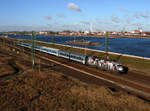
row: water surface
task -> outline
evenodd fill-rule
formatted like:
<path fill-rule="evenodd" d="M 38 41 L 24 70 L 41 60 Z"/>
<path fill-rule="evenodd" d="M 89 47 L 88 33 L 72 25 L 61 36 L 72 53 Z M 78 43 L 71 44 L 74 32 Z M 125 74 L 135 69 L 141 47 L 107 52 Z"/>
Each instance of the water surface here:
<path fill-rule="evenodd" d="M 109 51 L 111 52 L 115 52 L 119 53 L 132 55 L 144 57 L 149 57 L 150 59 L 150 40 L 149 38 L 145 38 L 123 37 L 119 37 L 115 38 L 109 38 Z M 60 44 L 75 46 L 82 47 L 91 48 L 89 49 L 103 50 L 104 52 L 105 48 L 105 38 L 103 37 L 77 37 L 59 36 L 47 36 L 37 35 L 36 38 L 36 40 L 47 42 L 52 42 Z M 70 44 L 66 43 L 66 41 L 70 41 L 72 40 L 85 40 L 96 41 L 100 42 L 100 45 L 96 46 L 88 46 L 80 45 Z M 31 36 L 29 35 L 21 35 L 23 36 L 17 35 L 10 35 L 10 37 L 15 38 L 31 39 Z"/>

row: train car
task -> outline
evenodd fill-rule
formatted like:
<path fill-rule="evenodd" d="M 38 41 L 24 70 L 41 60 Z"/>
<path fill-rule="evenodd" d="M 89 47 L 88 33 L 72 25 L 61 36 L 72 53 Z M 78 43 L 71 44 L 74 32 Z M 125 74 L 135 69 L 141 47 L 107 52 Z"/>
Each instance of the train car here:
<path fill-rule="evenodd" d="M 45 49 L 47 53 L 53 55 L 58 56 L 59 49 L 56 49 L 47 47 L 46 49 L 45 47 Z"/>
<path fill-rule="evenodd" d="M 71 52 L 70 55 L 70 60 L 76 61 L 82 63 L 82 64 L 86 64 L 86 62 L 87 56 L 79 53 Z"/>
<path fill-rule="evenodd" d="M 35 49 L 40 51 L 43 52 L 47 53 L 46 47 L 42 46 L 37 46 L 39 47 L 35 47 Z"/>
<path fill-rule="evenodd" d="M 42 46 L 36 45 L 33 47 L 37 50 L 39 50 L 41 47 Z"/>
<path fill-rule="evenodd" d="M 59 50 L 58 52 L 58 56 L 61 57 L 68 59 L 70 59 L 70 52 L 62 50 Z"/>
<path fill-rule="evenodd" d="M 31 48 L 32 44 L 28 43 L 21 42 L 17 42 L 17 45 L 23 46 L 24 47 Z"/>
<path fill-rule="evenodd" d="M 60 50 L 56 49 L 43 46 L 36 45 L 35 48 L 37 50 L 42 51 L 40 52 L 45 52 L 45 53 L 53 55 L 58 56 L 58 51 Z"/>
<path fill-rule="evenodd" d="M 36 45 L 34 46 L 35 50 L 37 50 L 42 52 L 44 51 L 40 48 L 43 46 Z"/>

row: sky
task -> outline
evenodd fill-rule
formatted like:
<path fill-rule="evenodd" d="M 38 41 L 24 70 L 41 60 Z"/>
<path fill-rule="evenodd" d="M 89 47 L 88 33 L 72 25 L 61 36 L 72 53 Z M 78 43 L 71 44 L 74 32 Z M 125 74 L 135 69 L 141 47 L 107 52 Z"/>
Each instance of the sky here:
<path fill-rule="evenodd" d="M 90 24 L 92 24 L 92 30 L 109 31 L 131 31 L 139 28 L 143 30 L 144 31 L 150 31 L 150 10 L 149 3 L 150 5 L 150 0 L 0 0 L 0 32 L 7 31 L 28 31 L 35 30 L 39 31 L 46 30 L 56 31 L 71 30 L 76 30 L 74 31 L 83 30 L 89 30 L 90 28 Z"/>

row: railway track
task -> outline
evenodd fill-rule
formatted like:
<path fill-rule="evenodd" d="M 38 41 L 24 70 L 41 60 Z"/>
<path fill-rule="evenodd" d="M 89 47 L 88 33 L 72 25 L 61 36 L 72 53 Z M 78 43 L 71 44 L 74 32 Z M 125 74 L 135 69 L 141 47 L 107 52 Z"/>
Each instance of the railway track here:
<path fill-rule="evenodd" d="M 97 84 L 102 85 L 107 85 L 105 86 L 116 88 L 120 90 L 120 89 L 136 95 L 144 98 L 148 100 L 150 100 L 150 86 L 149 88 L 150 82 L 150 78 L 149 78 L 146 76 L 145 76 L 131 72 L 130 72 L 127 74 L 122 76 L 113 74 L 109 74 L 108 72 L 103 72 L 93 68 L 74 62 L 66 60 L 67 59 L 60 58 L 53 56 L 40 52 L 36 51 L 36 57 L 40 58 L 43 61 L 48 64 L 51 63 L 55 64 L 55 67 L 51 67 L 52 70 L 54 70 L 62 72 L 62 73 L 76 77 L 83 81 Z M 25 53 L 31 54 L 29 53 L 30 49 L 25 48 L 21 47 L 13 46 L 9 43 L 9 47 L 12 47 L 17 49 L 18 50 L 22 49 L 26 52 Z"/>
<path fill-rule="evenodd" d="M 132 81 L 125 79 L 120 78 L 120 77 L 104 73 L 102 73 L 99 71 L 93 70 L 93 69 L 82 66 L 81 64 L 79 65 L 73 62 L 67 61 L 69 62 L 64 62 L 52 59 L 52 57 L 45 57 L 41 56 L 41 58 L 45 59 L 45 60 L 53 62 L 58 65 L 61 65 L 65 67 L 69 68 L 73 70 L 77 73 L 77 71 L 80 73 L 79 76 L 82 72 L 82 74 L 87 76 L 87 75 L 93 78 L 94 79 L 99 79 L 103 81 L 104 83 L 106 80 L 107 84 L 107 85 L 111 85 L 110 84 L 118 88 L 120 88 L 128 91 L 128 92 L 136 94 L 140 96 L 141 95 L 149 99 L 150 99 L 150 87 L 149 87 L 145 85 L 141 85 L 140 83 Z"/>

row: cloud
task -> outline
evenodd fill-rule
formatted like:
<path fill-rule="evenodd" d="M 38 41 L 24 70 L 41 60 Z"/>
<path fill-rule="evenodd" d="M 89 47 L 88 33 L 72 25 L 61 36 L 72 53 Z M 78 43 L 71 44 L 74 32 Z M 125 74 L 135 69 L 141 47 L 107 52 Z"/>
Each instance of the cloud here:
<path fill-rule="evenodd" d="M 45 16 L 44 18 L 47 20 L 51 20 L 53 18 L 50 16 Z"/>
<path fill-rule="evenodd" d="M 145 13 L 141 13 L 140 16 L 144 18 L 150 18 L 150 15 Z"/>
<path fill-rule="evenodd" d="M 135 12 L 134 17 L 138 19 L 140 18 L 149 19 L 150 18 L 150 14 L 143 12 Z"/>
<path fill-rule="evenodd" d="M 125 12 L 129 12 L 129 10 L 125 8 L 121 7 L 121 8 L 118 9 Z"/>
<path fill-rule="evenodd" d="M 143 24 L 139 23 L 135 23 L 131 24 L 131 25 L 139 27 L 142 27 Z"/>
<path fill-rule="evenodd" d="M 13 25 L 9 26 L 0 26 L 0 31 L 30 31 L 34 30 L 37 31 L 44 30 L 48 30 L 49 28 L 49 26 L 39 25 L 23 25 L 25 26 L 21 25 Z"/>
<path fill-rule="evenodd" d="M 67 6 L 68 8 L 73 10 L 76 11 L 81 11 L 81 10 L 77 5 L 73 3 L 69 3 Z"/>
<path fill-rule="evenodd" d="M 119 23 L 120 21 L 120 19 L 116 16 L 111 16 L 111 20 L 116 23 Z"/>
<path fill-rule="evenodd" d="M 66 15 L 59 13 L 61 14 L 56 14 L 57 17 L 64 18 L 65 16 Z"/>

